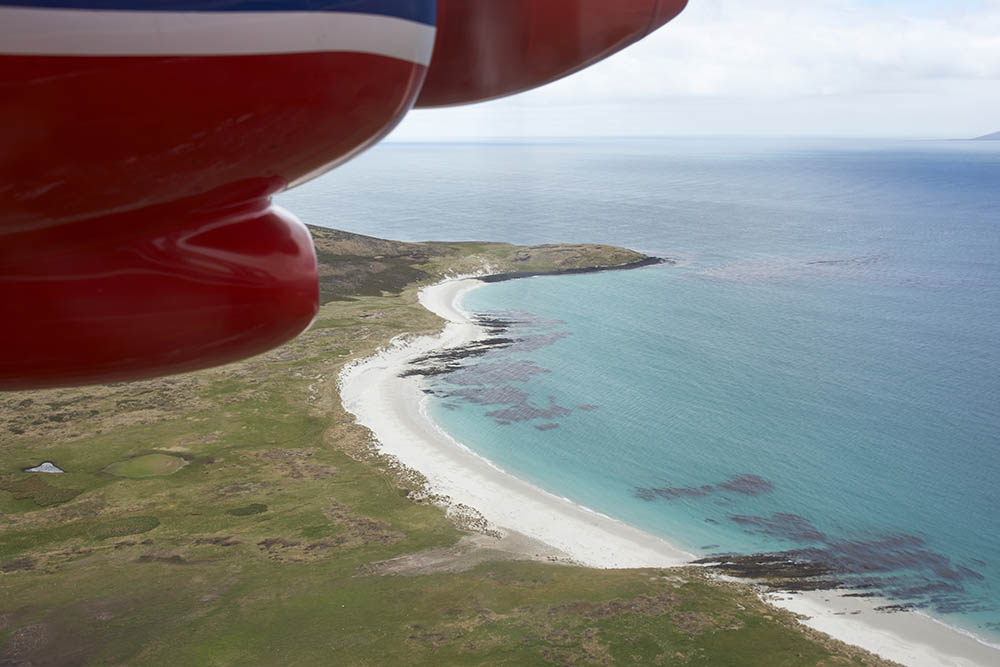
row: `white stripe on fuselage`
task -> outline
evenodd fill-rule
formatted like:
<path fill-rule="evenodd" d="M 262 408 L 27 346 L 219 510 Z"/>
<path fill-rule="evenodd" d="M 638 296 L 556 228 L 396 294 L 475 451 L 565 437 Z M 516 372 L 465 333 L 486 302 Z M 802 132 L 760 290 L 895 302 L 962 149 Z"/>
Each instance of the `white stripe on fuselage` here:
<path fill-rule="evenodd" d="M 376 54 L 425 65 L 429 63 L 434 43 L 435 27 L 390 16 L 344 12 L 171 12 L 114 10 L 44 9 L 0 6 L 0 55 L 101 56 L 159 56 L 240 55 L 330 52 L 352 52 Z"/>

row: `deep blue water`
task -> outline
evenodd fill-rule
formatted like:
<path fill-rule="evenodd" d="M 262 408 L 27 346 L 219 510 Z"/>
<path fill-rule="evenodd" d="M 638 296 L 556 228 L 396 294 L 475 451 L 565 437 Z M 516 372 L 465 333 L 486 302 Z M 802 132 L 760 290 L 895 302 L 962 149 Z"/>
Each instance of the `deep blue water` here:
<path fill-rule="evenodd" d="M 466 309 L 508 319 L 519 344 L 478 359 L 465 370 L 437 380 L 434 416 L 451 434 L 509 471 L 575 501 L 657 533 L 698 553 L 786 551 L 854 573 L 855 581 L 995 640 L 1000 629 L 1000 143 L 733 139 L 652 139 L 466 144 L 385 144 L 324 179 L 283 196 L 280 202 L 311 223 L 404 240 L 475 239 L 529 243 L 585 241 L 612 243 L 674 258 L 679 263 L 629 272 L 529 279 L 489 285 L 467 296 Z"/>

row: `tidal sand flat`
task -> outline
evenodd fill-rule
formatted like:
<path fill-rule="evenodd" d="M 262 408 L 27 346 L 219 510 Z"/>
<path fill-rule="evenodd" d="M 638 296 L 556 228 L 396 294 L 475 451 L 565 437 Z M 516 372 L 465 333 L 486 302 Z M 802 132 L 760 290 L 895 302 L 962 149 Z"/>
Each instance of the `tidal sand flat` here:
<path fill-rule="evenodd" d="M 432 492 L 449 497 L 452 504 L 473 507 L 496 529 L 512 530 L 550 545 L 571 561 L 592 567 L 615 568 L 682 565 L 693 559 L 693 555 L 657 537 L 549 493 L 505 472 L 452 438 L 429 419 L 426 408 L 428 399 L 417 377 L 402 377 L 411 361 L 432 352 L 460 347 L 485 337 L 485 333 L 459 305 L 462 295 L 485 284 L 477 279 L 450 280 L 424 289 L 419 296 L 422 305 L 447 321 L 440 335 L 399 340 L 374 356 L 346 368 L 341 376 L 341 393 L 345 408 L 376 435 L 381 450 L 426 476 Z"/>

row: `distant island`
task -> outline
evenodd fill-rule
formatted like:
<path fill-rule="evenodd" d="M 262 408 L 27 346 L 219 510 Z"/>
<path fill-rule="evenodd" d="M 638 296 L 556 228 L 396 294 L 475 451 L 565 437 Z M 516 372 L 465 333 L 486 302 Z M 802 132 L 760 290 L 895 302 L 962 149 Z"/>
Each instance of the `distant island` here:
<path fill-rule="evenodd" d="M 1000 131 L 990 134 L 978 137 L 973 140 L 977 141 L 1000 141 Z"/>

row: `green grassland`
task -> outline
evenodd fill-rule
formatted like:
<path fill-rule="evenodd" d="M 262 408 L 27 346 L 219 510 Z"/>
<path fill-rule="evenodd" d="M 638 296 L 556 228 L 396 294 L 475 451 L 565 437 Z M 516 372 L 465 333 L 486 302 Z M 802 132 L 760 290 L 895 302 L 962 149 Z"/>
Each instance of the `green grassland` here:
<path fill-rule="evenodd" d="M 107 468 L 107 472 L 117 476 L 138 479 L 168 475 L 174 473 L 187 464 L 184 458 L 176 455 L 159 453 L 152 453 L 123 460 L 112 464 Z"/>
<path fill-rule="evenodd" d="M 489 243 L 405 244 L 315 228 L 324 305 L 313 327 L 291 343 L 253 359 L 215 369 L 149 381 L 67 389 L 0 394 L 0 665 L 548 665 L 633 664 L 754 665 L 877 665 L 877 658 L 802 628 L 789 614 L 765 606 L 748 586 L 715 581 L 698 569 L 598 571 L 547 562 L 497 560 L 426 575 L 374 574 L 373 562 L 455 545 L 466 533 L 422 493 L 422 476 L 376 453 L 369 433 L 342 410 L 336 378 L 345 361 L 371 353 L 402 332 L 434 332 L 441 323 L 416 302 L 417 287 L 444 275 L 487 267 L 496 272 L 556 270 L 631 262 L 642 256 L 625 250 L 593 245 L 520 247 Z M 67 472 L 47 475 L 20 472 L 46 459 Z"/>

